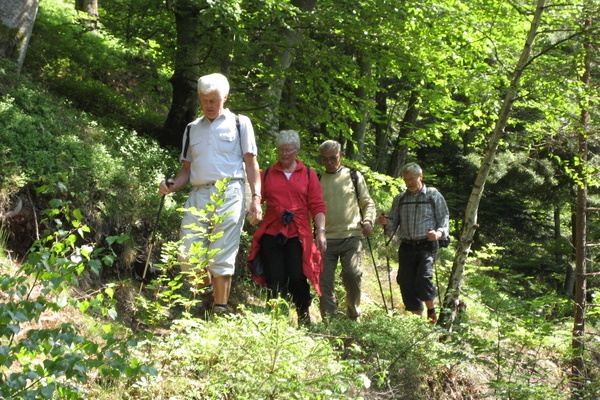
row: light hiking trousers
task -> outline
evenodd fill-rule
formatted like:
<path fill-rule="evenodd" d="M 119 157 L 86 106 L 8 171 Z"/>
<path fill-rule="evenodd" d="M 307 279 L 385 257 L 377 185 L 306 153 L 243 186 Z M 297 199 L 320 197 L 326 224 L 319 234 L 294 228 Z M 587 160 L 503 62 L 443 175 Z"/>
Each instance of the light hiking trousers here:
<path fill-rule="evenodd" d="M 218 207 L 215 213 L 225 217 L 223 221 L 213 226 L 187 211 L 184 214 L 181 225 L 180 237 L 182 237 L 186 255 L 193 243 L 202 242 L 204 247 L 210 251 L 219 249 L 208 264 L 207 268 L 212 276 L 233 276 L 235 269 L 235 262 L 238 251 L 245 212 L 244 182 L 240 180 L 231 180 L 228 184 L 224 194 L 224 203 Z M 193 188 L 185 204 L 186 209 L 194 207 L 198 210 L 205 209 L 210 202 L 210 195 L 219 191 L 214 185 L 204 185 Z M 203 228 L 208 230 L 213 234 L 223 232 L 222 236 L 211 241 L 202 235 L 198 235 L 196 230 L 189 226 L 196 223 Z M 189 270 L 190 264 L 182 264 L 182 271 Z M 200 258 L 203 259 L 207 256 L 205 252 Z M 209 219 L 212 214 L 209 211 Z"/>

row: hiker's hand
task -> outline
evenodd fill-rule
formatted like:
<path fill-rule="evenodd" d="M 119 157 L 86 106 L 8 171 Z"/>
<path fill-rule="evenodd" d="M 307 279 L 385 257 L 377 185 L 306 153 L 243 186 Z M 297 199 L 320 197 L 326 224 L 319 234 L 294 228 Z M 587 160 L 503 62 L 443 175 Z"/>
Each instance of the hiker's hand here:
<path fill-rule="evenodd" d="M 436 241 L 442 237 L 442 232 L 435 230 L 431 230 L 427 232 L 427 237 L 428 241 Z"/>
<path fill-rule="evenodd" d="M 173 179 L 169 179 L 165 181 L 162 181 L 159 187 L 159 192 L 161 195 L 165 195 L 169 194 L 173 191 L 172 188 L 174 183 Z"/>
<path fill-rule="evenodd" d="M 327 243 L 324 230 L 317 230 L 317 232 L 315 238 L 315 242 L 317 246 L 317 247 L 323 254 L 326 250 L 327 248 Z"/>
<path fill-rule="evenodd" d="M 253 201 L 251 202 L 249 212 L 248 212 L 250 220 L 249 221 L 251 225 L 255 225 L 259 223 L 262 219 L 262 209 L 260 205 L 260 198 L 259 200 L 255 202 L 253 198 Z"/>
<path fill-rule="evenodd" d="M 389 225 L 389 220 L 386 214 L 380 214 L 377 221 L 378 223 L 379 224 L 385 226 Z"/>
<path fill-rule="evenodd" d="M 366 237 L 369 237 L 373 232 L 373 226 L 370 220 L 365 220 L 362 224 L 362 235 Z"/>

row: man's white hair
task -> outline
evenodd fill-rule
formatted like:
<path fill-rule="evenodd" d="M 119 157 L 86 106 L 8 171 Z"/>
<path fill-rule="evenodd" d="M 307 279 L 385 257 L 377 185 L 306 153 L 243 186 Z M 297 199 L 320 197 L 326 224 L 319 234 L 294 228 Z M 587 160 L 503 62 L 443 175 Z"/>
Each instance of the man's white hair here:
<path fill-rule="evenodd" d="M 229 94 L 230 86 L 228 81 L 226 77 L 219 73 L 212 73 L 214 74 L 205 75 L 199 78 L 198 83 L 198 94 L 206 94 L 211 93 L 215 91 L 219 91 L 222 96 L 226 96 Z"/>

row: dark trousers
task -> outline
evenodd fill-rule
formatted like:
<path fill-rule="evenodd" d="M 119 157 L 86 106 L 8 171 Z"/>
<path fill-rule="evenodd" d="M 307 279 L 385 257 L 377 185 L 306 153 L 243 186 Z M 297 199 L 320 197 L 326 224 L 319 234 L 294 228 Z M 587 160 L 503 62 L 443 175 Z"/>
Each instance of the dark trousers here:
<path fill-rule="evenodd" d="M 299 238 L 290 238 L 284 241 L 280 238 L 265 234 L 260 241 L 260 250 L 265 272 L 265 276 L 269 293 L 269 298 L 274 298 L 279 297 L 289 300 L 290 296 L 297 309 L 299 315 L 308 313 L 311 302 L 310 286 L 302 270 L 302 256 L 303 250 Z"/>
<path fill-rule="evenodd" d="M 399 250 L 399 268 L 397 278 L 397 283 L 399 284 L 404 305 L 407 311 L 423 311 L 423 301 L 430 301 L 435 299 L 436 292 L 436 288 L 433 282 L 433 270 L 435 254 L 438 250 L 437 241 L 428 241 L 426 242 L 417 244 L 401 243 Z"/>

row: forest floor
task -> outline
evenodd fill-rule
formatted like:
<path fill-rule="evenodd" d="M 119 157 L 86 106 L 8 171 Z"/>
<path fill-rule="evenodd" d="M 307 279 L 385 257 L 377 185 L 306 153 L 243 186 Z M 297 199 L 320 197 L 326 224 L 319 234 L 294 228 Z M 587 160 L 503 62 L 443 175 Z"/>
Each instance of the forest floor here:
<path fill-rule="evenodd" d="M 478 299 L 466 291 L 464 300 L 472 306 L 467 316 L 468 320 L 461 332 L 449 333 L 435 327 L 428 327 L 427 340 L 437 342 L 443 349 L 445 361 L 435 363 L 435 368 L 429 371 L 421 371 L 421 382 L 411 397 L 398 397 L 397 388 L 390 387 L 355 388 L 348 393 L 349 398 L 360 398 L 377 400 L 394 399 L 452 400 L 465 399 L 503 399 L 512 398 L 549 400 L 569 398 L 570 357 L 568 352 L 570 337 L 568 326 L 550 324 L 541 331 L 533 330 L 529 332 L 520 317 L 511 316 L 494 309 L 485 309 L 485 314 L 476 307 Z M 363 280 L 363 306 L 366 316 L 357 326 L 365 325 L 365 331 L 358 330 L 343 339 L 349 342 L 361 342 L 361 337 L 352 337 L 356 332 L 366 335 L 377 334 L 377 327 L 372 331 L 368 328 L 373 310 L 383 310 L 382 291 L 390 316 L 389 323 L 402 325 L 414 322 L 415 317 L 404 312 L 395 278 L 396 271 L 393 263 L 389 274 L 384 262 L 375 270 L 370 260 L 365 260 Z M 127 278 L 115 284 L 115 295 L 117 314 L 117 322 L 136 332 L 148 330 L 163 338 L 170 334 L 169 322 L 160 326 L 150 326 L 138 318 L 138 306 L 136 301 L 140 288 L 139 282 Z M 69 321 L 89 332 L 106 322 L 106 318 L 99 315 L 88 315 L 72 307 L 67 307 L 59 311 L 46 310 L 37 321 L 23 326 L 18 337 L 24 337 L 30 329 L 56 329 L 63 321 Z M 252 280 L 247 269 L 240 268 L 234 280 L 230 304 L 232 310 L 267 309 L 264 293 Z M 92 295 L 98 290 L 98 283 L 89 278 L 79 280 L 82 286 L 71 290 L 73 296 L 79 298 Z M 311 319 L 315 327 L 323 326 L 318 307 L 318 301 L 314 301 L 311 310 Z M 318 328 L 305 331 L 306 336 L 327 337 Z M 597 379 L 599 365 L 592 360 L 589 376 Z M 2 272 L 15 272 L 19 266 L 15 263 L 5 264 Z M 392 301 L 389 295 L 390 281 L 394 295 L 392 312 Z M 290 319 L 294 319 L 296 314 L 290 310 Z M 337 294 L 343 296 L 343 290 Z"/>
<path fill-rule="evenodd" d="M 463 342 L 460 356 L 431 372 L 431 377 L 423 379 L 439 397 L 430 397 L 425 394 L 414 397 L 421 399 L 451 400 L 484 398 L 489 399 L 500 399 L 511 398 L 511 390 L 506 388 L 512 385 L 521 387 L 516 393 L 522 393 L 522 387 L 529 384 L 533 387 L 544 386 L 543 390 L 536 391 L 552 390 L 554 394 L 545 399 L 568 398 L 569 388 L 568 380 L 570 364 L 569 359 L 562 350 L 564 343 L 556 344 L 547 344 L 542 341 L 529 343 L 532 339 L 525 332 L 522 336 L 524 342 L 520 342 L 511 334 L 497 338 L 498 342 L 494 349 L 479 351 L 473 348 L 473 343 L 488 340 L 499 333 L 486 330 L 491 326 L 487 321 L 477 321 L 478 316 L 473 314 L 474 321 L 469 322 L 470 340 Z M 393 319 L 402 324 L 402 318 L 415 318 L 405 311 L 401 300 L 398 286 L 395 281 L 397 267 L 392 259 L 388 270 L 385 257 L 375 270 L 370 254 L 366 252 L 363 264 L 362 306 L 364 310 L 385 309 L 397 317 Z M 234 280 L 230 301 L 230 307 L 234 312 L 238 307 L 267 308 L 264 292 L 252 280 L 247 268 L 238 268 Z M 132 305 L 136 295 L 135 288 L 124 288 L 119 295 L 119 318 L 124 321 L 132 321 L 131 328 L 139 330 Z M 374 388 L 352 396 L 362 395 L 367 399 L 379 400 L 396 398 L 393 390 L 386 391 Z M 322 322 L 316 297 L 310 309 L 311 320 L 314 325 Z M 447 332 L 437 329 L 430 339 L 443 342 L 448 340 Z M 562 326 L 554 339 L 558 341 L 571 340 L 563 336 Z M 338 276 L 337 279 L 338 297 L 343 298 L 343 290 Z M 489 315 L 493 318 L 496 310 L 488 309 Z M 290 311 L 290 318 L 295 322 L 295 312 Z M 466 304 L 477 300 L 468 298 L 466 292 Z M 535 395 L 520 398 L 539 398 Z M 320 335 L 309 331 L 309 335 Z M 438 300 L 435 307 L 439 310 Z M 515 323 L 516 330 L 521 328 Z M 470 361 L 466 361 L 470 357 L 475 357 Z"/>

